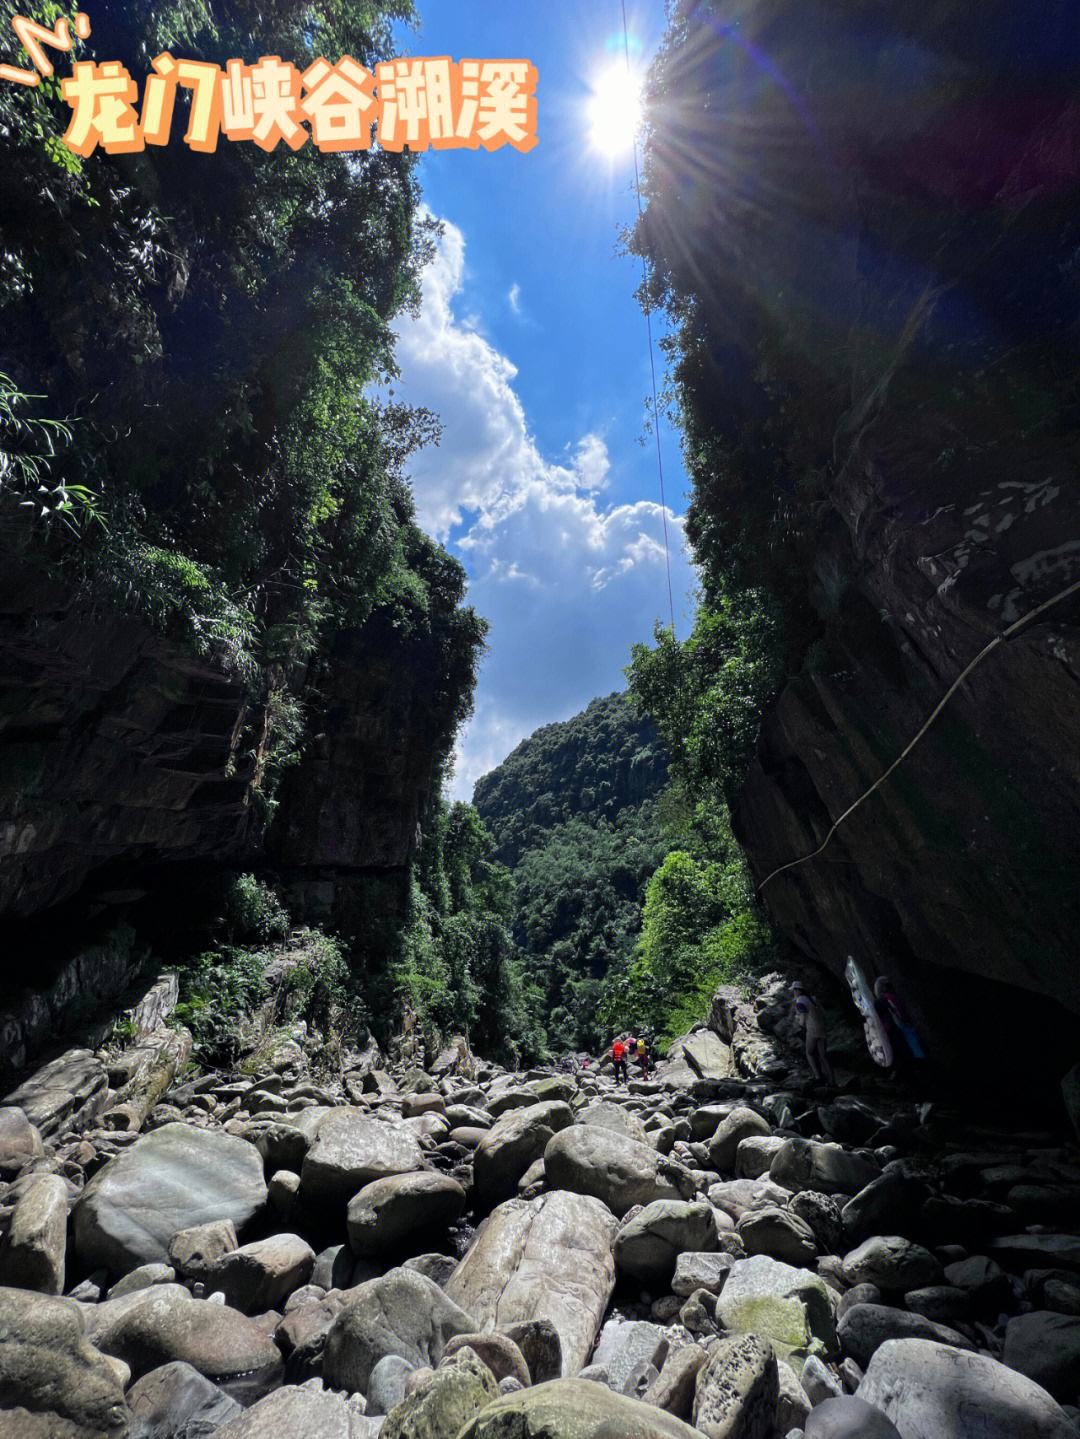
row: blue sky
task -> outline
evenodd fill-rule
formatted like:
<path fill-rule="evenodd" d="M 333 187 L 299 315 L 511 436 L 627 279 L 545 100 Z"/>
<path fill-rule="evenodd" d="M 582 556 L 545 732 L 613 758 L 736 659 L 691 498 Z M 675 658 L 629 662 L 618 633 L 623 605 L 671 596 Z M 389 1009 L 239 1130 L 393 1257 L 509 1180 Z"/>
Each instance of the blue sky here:
<path fill-rule="evenodd" d="M 577 713 L 591 698 L 619 687 L 632 642 L 647 638 L 668 609 L 655 446 L 642 441 L 650 377 L 645 322 L 632 294 L 641 275 L 637 262 L 618 254 L 618 230 L 634 216 L 632 157 L 613 162 L 589 146 L 585 114 L 593 82 L 623 55 L 619 0 L 585 4 L 551 0 L 543 7 L 489 0 L 421 0 L 422 29 L 401 37 L 401 54 L 529 58 L 539 67 L 539 146 L 529 154 L 450 151 L 426 155 L 421 168 L 426 204 L 447 226 L 438 257 L 426 277 L 422 314 L 399 325 L 400 398 L 438 410 L 445 425 L 443 444 L 415 460 L 412 477 L 421 522 L 463 560 L 470 574 L 470 600 L 492 624 L 472 720 L 459 745 L 453 793 L 469 798 L 474 782 L 539 725 Z M 683 547 L 681 521 L 687 486 L 676 435 L 662 430 L 676 621 L 681 634 L 688 628 L 693 578 Z M 663 5 L 629 6 L 632 50 L 643 63 L 663 33 Z"/>

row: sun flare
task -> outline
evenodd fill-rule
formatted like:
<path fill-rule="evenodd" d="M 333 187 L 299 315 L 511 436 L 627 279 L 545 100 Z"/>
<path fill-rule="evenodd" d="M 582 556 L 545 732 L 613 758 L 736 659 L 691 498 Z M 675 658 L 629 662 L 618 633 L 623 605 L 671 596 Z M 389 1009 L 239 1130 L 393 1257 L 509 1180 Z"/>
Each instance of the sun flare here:
<path fill-rule="evenodd" d="M 612 158 L 617 158 L 631 149 L 637 132 L 641 114 L 641 81 L 620 64 L 614 64 L 598 75 L 593 83 L 588 109 L 590 141 L 594 148 Z"/>

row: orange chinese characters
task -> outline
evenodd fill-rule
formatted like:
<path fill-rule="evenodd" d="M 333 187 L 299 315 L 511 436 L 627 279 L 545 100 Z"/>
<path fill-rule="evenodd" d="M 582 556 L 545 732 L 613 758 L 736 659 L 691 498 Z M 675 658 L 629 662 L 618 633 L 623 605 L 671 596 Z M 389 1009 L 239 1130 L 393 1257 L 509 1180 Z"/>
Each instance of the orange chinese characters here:
<path fill-rule="evenodd" d="M 489 151 L 508 144 L 525 154 L 538 144 L 536 87 L 538 83 L 538 70 L 526 60 L 463 60 L 461 64 L 461 105 L 456 132 L 458 143 L 473 148 L 481 146 Z"/>
<path fill-rule="evenodd" d="M 223 103 L 222 130 L 231 141 L 251 140 L 265 151 L 273 151 L 282 140 L 293 150 L 298 150 L 309 140 L 309 134 L 300 123 L 300 99 L 301 77 L 296 67 L 277 56 L 263 56 L 255 66 L 248 66 L 237 60 L 230 61 L 221 83 Z"/>
<path fill-rule="evenodd" d="M 305 93 L 299 109 L 310 123 L 314 144 L 323 152 L 368 150 L 372 141 L 372 125 L 377 104 L 373 91 L 374 79 L 371 73 L 349 56 L 344 56 L 335 67 L 323 58 L 317 59 L 302 75 Z"/>
<path fill-rule="evenodd" d="M 36 69 L 29 70 L 6 64 L 0 65 L 0 80 L 6 80 L 32 87 L 38 86 L 42 76 L 51 77 L 55 70 L 44 46 L 68 54 L 73 47 L 70 23 L 66 18 L 59 18 L 52 30 L 23 16 L 17 15 L 12 18 L 11 24 L 20 43 L 30 57 Z M 90 19 L 81 10 L 75 16 L 75 35 L 82 40 L 88 39 L 91 33 Z"/>
<path fill-rule="evenodd" d="M 126 69 L 116 61 L 98 65 L 91 62 L 75 62 L 73 77 L 61 81 L 62 96 L 73 109 L 72 118 L 63 141 L 76 154 L 86 158 L 100 145 L 110 153 L 132 153 L 144 149 L 144 140 L 134 105 L 138 98 L 138 87 Z"/>

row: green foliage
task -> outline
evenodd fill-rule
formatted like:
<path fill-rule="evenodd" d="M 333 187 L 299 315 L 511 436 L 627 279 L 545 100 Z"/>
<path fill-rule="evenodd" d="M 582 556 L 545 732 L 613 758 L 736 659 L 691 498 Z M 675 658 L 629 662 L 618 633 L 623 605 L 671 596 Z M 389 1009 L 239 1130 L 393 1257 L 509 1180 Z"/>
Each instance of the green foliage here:
<path fill-rule="evenodd" d="M 286 938 L 290 923 L 289 914 L 275 893 L 264 883 L 251 874 L 242 873 L 232 878 L 225 889 L 224 916 L 229 940 L 233 943 L 265 943 Z"/>
<path fill-rule="evenodd" d="M 22 393 L 7 374 L 0 373 L 0 501 L 14 502 L 21 508 L 30 510 L 35 519 L 50 524 L 58 520 L 75 536 L 84 524 L 102 521 L 95 494 L 83 485 L 53 481 L 53 468 L 62 448 L 72 443 L 73 433 L 70 426 L 57 420 L 26 414 L 27 407 L 44 397 Z"/>

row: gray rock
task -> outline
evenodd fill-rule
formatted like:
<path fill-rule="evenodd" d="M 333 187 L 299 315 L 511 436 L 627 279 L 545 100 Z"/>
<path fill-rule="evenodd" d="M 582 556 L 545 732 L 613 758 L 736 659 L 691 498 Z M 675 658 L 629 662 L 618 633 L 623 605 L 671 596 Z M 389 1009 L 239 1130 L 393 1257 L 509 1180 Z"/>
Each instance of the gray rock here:
<path fill-rule="evenodd" d="M 505 1324 L 501 1331 L 514 1341 L 521 1352 L 528 1367 L 532 1384 L 540 1384 L 561 1377 L 563 1370 L 562 1346 L 558 1331 L 553 1323 L 546 1319 L 532 1319 Z"/>
<path fill-rule="evenodd" d="M 748 1256 L 763 1254 L 793 1265 L 802 1266 L 813 1262 L 818 1252 L 817 1242 L 809 1225 L 790 1211 L 774 1208 L 765 1208 L 745 1214 L 737 1225 L 737 1232 Z"/>
<path fill-rule="evenodd" d="M 409 1361 L 396 1354 L 387 1354 L 372 1369 L 366 1392 L 367 1402 L 366 1413 L 372 1417 L 388 1414 L 404 1400 L 408 1380 L 415 1367 Z"/>
<path fill-rule="evenodd" d="M 708 1199 L 736 1222 L 747 1212 L 768 1207 L 784 1207 L 792 1197 L 789 1191 L 774 1183 L 768 1177 L 755 1180 L 743 1179 L 723 1182 L 709 1186 Z"/>
<path fill-rule="evenodd" d="M 683 1166 L 659 1154 L 649 1146 L 625 1138 L 610 1130 L 594 1126 L 575 1126 L 555 1135 L 544 1152 L 547 1181 L 550 1188 L 599 1198 L 619 1219 L 633 1206 L 648 1204 L 659 1199 L 690 1199 L 695 1191 L 692 1177 Z"/>
<path fill-rule="evenodd" d="M 1044 1267 L 1056 1267 L 1080 1270 L 1080 1236 L 1051 1233 L 1025 1233 L 998 1238 L 990 1243 L 989 1248 L 1007 1263 L 1011 1261 L 1029 1268 Z"/>
<path fill-rule="evenodd" d="M 125 1430 L 130 1415 L 124 1398 L 125 1370 L 92 1347 L 86 1339 L 82 1306 L 74 1302 L 18 1289 L 0 1289 L 0 1411 L 28 1411 L 27 1432 L 40 1433 L 29 1425 L 45 1425 L 45 1433 L 55 1432 L 58 1439 L 88 1439 L 102 1435 L 120 1436 Z M 18 1439 L 19 1431 L 14 1426 L 5 1432 Z"/>
<path fill-rule="evenodd" d="M 811 1404 L 817 1406 L 834 1397 L 839 1397 L 842 1393 L 842 1385 L 829 1368 L 815 1355 L 810 1355 L 803 1362 L 800 1377 L 801 1384 Z"/>
<path fill-rule="evenodd" d="M 666 1286 L 673 1275 L 678 1257 L 685 1251 L 706 1251 L 715 1247 L 717 1238 L 717 1211 L 704 1201 L 658 1200 L 647 1205 L 623 1223 L 616 1234 L 614 1252 L 617 1272 L 648 1287 Z"/>
<path fill-rule="evenodd" d="M 447 1342 L 444 1352 L 443 1364 L 464 1348 L 470 1349 L 487 1367 L 498 1382 L 511 1377 L 523 1387 L 528 1387 L 531 1383 L 530 1371 L 523 1354 L 515 1342 L 506 1334 L 494 1332 L 461 1335 L 455 1336 Z"/>
<path fill-rule="evenodd" d="M 1003 1359 L 1006 1365 L 1033 1380 L 1060 1401 L 1073 1401 L 1080 1390 L 1080 1317 L 1048 1311 L 1037 1311 L 1012 1318 L 1006 1325 Z"/>
<path fill-rule="evenodd" d="M 790 1212 L 804 1221 L 810 1228 L 821 1250 L 825 1253 L 836 1253 L 843 1246 L 844 1228 L 840 1204 L 834 1197 L 804 1190 L 793 1197 L 789 1205 Z"/>
<path fill-rule="evenodd" d="M 735 1172 L 738 1177 L 745 1177 L 753 1179 L 768 1175 L 773 1159 L 785 1141 L 784 1136 L 770 1135 L 748 1136 L 739 1143 L 735 1158 Z"/>
<path fill-rule="evenodd" d="M 229 1305 L 245 1314 L 257 1314 L 278 1308 L 289 1295 L 309 1281 L 315 1262 L 314 1250 L 299 1236 L 294 1234 L 278 1234 L 266 1239 L 247 1244 L 221 1256 L 203 1271 L 207 1294 L 222 1293 Z"/>
<path fill-rule="evenodd" d="M 856 1194 L 879 1176 L 880 1170 L 876 1164 L 835 1144 L 826 1144 L 799 1138 L 789 1138 L 777 1153 L 770 1168 L 770 1179 L 792 1192 L 807 1189 L 827 1194 Z"/>
<path fill-rule="evenodd" d="M 943 1275 L 947 1284 L 963 1290 L 968 1294 L 973 1305 L 985 1312 L 996 1314 L 1011 1302 L 1012 1292 L 1008 1277 L 999 1265 L 987 1256 L 976 1255 L 946 1265 Z"/>
<path fill-rule="evenodd" d="M 975 1421 L 979 1439 L 1076 1439 L 1075 1431 L 1056 1401 L 1035 1383 L 986 1355 L 971 1353 L 918 1339 L 903 1339 L 885 1343 L 874 1353 L 857 1395 L 895 1421 L 904 1439 L 971 1439 Z"/>
<path fill-rule="evenodd" d="M 772 1137 L 771 1124 L 755 1111 L 744 1107 L 734 1109 L 721 1120 L 714 1133 L 707 1143 L 710 1165 L 722 1174 L 733 1174 L 735 1170 L 736 1155 L 741 1141 L 751 1137 Z"/>
<path fill-rule="evenodd" d="M 0 1107 L 0 1178 L 5 1179 L 13 1177 L 29 1162 L 44 1155 L 44 1146 L 40 1133 L 18 1106 Z"/>
<path fill-rule="evenodd" d="M 178 1232 L 208 1220 L 230 1220 L 239 1229 L 264 1206 L 267 1194 L 262 1162 L 255 1148 L 224 1132 L 201 1130 L 184 1124 L 168 1124 L 145 1135 L 110 1161 L 89 1181 L 74 1209 L 75 1249 L 82 1265 L 106 1268 L 120 1275 L 142 1264 L 167 1261 L 170 1242 Z"/>
<path fill-rule="evenodd" d="M 61 1295 L 64 1288 L 68 1209 L 68 1185 L 61 1176 L 53 1174 L 40 1174 L 33 1177 L 18 1199 L 9 1223 L 8 1231 L 0 1245 L 0 1284 L 38 1291 L 45 1294 Z"/>
<path fill-rule="evenodd" d="M 332 1323 L 326 1337 L 322 1371 L 326 1382 L 340 1389 L 364 1392 L 375 1365 L 389 1353 L 406 1359 L 414 1368 L 438 1365 L 447 1341 L 456 1334 L 475 1332 L 481 1325 L 433 1282 L 411 1270 L 397 1267 L 381 1278 L 363 1284 L 354 1289 Z"/>
<path fill-rule="evenodd" d="M 331 1110 L 321 1117 L 313 1142 L 303 1161 L 301 1172 L 301 1199 L 315 1209 L 344 1209 L 353 1196 L 367 1184 L 392 1175 L 423 1169 L 423 1154 L 417 1139 L 409 1130 L 380 1121 L 357 1109 L 340 1108 Z"/>
<path fill-rule="evenodd" d="M 870 1283 L 885 1291 L 905 1291 L 940 1282 L 943 1272 L 941 1262 L 929 1251 L 899 1236 L 880 1236 L 868 1239 L 845 1256 L 843 1263 L 843 1277 L 849 1285 Z"/>
<path fill-rule="evenodd" d="M 842 1208 L 843 1227 L 849 1243 L 853 1246 L 876 1234 L 911 1234 L 920 1226 L 922 1212 L 929 1195 L 928 1187 L 920 1180 L 901 1174 L 890 1173 L 873 1180 L 862 1189 Z"/>
<path fill-rule="evenodd" d="M 455 1439 L 639 1439 L 701 1439 L 701 1433 L 661 1410 L 613 1392 L 604 1385 L 579 1378 L 546 1383 L 500 1399 L 483 1409 Z"/>
<path fill-rule="evenodd" d="M 266 1396 L 217 1431 L 215 1439 L 281 1439 L 284 1435 L 294 1439 L 375 1439 L 379 1428 L 366 1418 L 342 1395 L 297 1387 L 285 1387 Z"/>
<path fill-rule="evenodd" d="M 617 1224 L 605 1206 L 592 1197 L 557 1191 L 530 1201 L 512 1200 L 494 1210 L 446 1286 L 447 1295 L 479 1321 L 472 1328 L 496 1328 L 510 1333 L 510 1326 L 529 1320 L 548 1319 L 560 1336 L 564 1374 L 576 1375 L 587 1361 L 614 1285 L 615 1269 L 611 1250 Z"/>
<path fill-rule="evenodd" d="M 972 1349 L 972 1345 L 962 1334 L 915 1314 L 882 1305 L 859 1304 L 850 1308 L 839 1322 L 837 1333 L 842 1352 L 864 1368 L 881 1345 L 891 1340 L 912 1339 L 927 1340 L 961 1349 Z"/>
<path fill-rule="evenodd" d="M 90 1050 L 74 1048 L 41 1065 L 15 1090 L 6 1096 L 5 1106 L 20 1109 L 46 1140 L 63 1128 L 73 1128 L 96 1117 L 105 1106 L 108 1090 L 108 1075 L 100 1058 Z"/>
<path fill-rule="evenodd" d="M 805 1423 L 804 1439 L 904 1439 L 890 1420 L 877 1409 L 860 1399 L 852 1396 L 829 1397 L 811 1412 Z"/>
<path fill-rule="evenodd" d="M 175 1283 L 176 1279 L 176 1272 L 170 1265 L 157 1263 L 142 1266 L 130 1272 L 109 1289 L 107 1297 L 110 1300 L 121 1298 L 157 1284 Z"/>
<path fill-rule="evenodd" d="M 466 1191 L 456 1180 L 438 1173 L 422 1172 L 390 1176 L 367 1185 L 350 1201 L 347 1214 L 349 1241 L 354 1253 L 362 1258 L 391 1253 L 420 1231 L 434 1239 L 460 1217 L 465 1207 Z"/>
<path fill-rule="evenodd" d="M 697 1376 L 693 1416 L 694 1427 L 708 1439 L 772 1439 L 779 1394 L 779 1378 L 776 1358 L 769 1343 L 755 1335 L 748 1334 L 737 1337 L 722 1339 L 711 1350 L 709 1360 Z"/>
<path fill-rule="evenodd" d="M 805 1269 L 798 1269 L 762 1255 L 735 1262 L 729 1273 L 717 1302 L 717 1317 L 726 1329 L 735 1333 L 757 1334 L 769 1340 L 784 1354 L 797 1350 L 803 1352 L 832 1353 L 837 1344 L 830 1294 L 821 1278 Z"/>
<path fill-rule="evenodd" d="M 811 1411 L 811 1402 L 793 1367 L 787 1363 L 777 1363 L 779 1392 L 774 1423 L 775 1430 L 786 1434 L 790 1431 L 801 1429 Z"/>
<path fill-rule="evenodd" d="M 151 1371 L 133 1384 L 126 1397 L 133 1419 L 126 1439 L 204 1439 L 242 1412 L 239 1404 L 188 1364 L 174 1361 Z"/>
<path fill-rule="evenodd" d="M 612 1318 L 607 1321 L 601 1331 L 592 1362 L 606 1369 L 610 1386 L 616 1393 L 631 1394 L 630 1382 L 639 1364 L 655 1364 L 658 1370 L 666 1357 L 669 1345 L 668 1337 L 660 1326 L 647 1322 Z"/>
<path fill-rule="evenodd" d="M 837 1314 L 838 1320 L 857 1304 L 865 1304 L 880 1305 L 883 1301 L 883 1295 L 876 1285 L 863 1283 L 855 1286 L 842 1294 L 837 1307 Z"/>
<path fill-rule="evenodd" d="M 680 1345 L 667 1354 L 660 1373 L 643 1395 L 643 1400 L 685 1421 L 689 1421 L 692 1416 L 697 1376 L 708 1360 L 708 1353 L 701 1345 L 692 1343 Z"/>
<path fill-rule="evenodd" d="M 605 1128 L 641 1143 L 647 1143 L 647 1133 L 643 1124 L 636 1116 L 622 1105 L 596 1099 L 588 1105 L 578 1114 L 577 1123 Z"/>
<path fill-rule="evenodd" d="M 573 1112 L 563 1100 L 545 1103 L 536 1102 L 525 1108 L 514 1109 L 500 1117 L 479 1143 L 474 1154 L 474 1186 L 476 1202 L 481 1209 L 486 1209 L 513 1196 L 521 1178 L 537 1159 L 542 1158 L 553 1136 L 573 1124 Z"/>
<path fill-rule="evenodd" d="M 349 1245 L 343 1244 L 329 1247 L 318 1254 L 309 1281 L 327 1290 L 350 1288 L 352 1274 L 355 1264 L 355 1258 Z"/>
<path fill-rule="evenodd" d="M 413 1257 L 403 1261 L 403 1267 L 412 1269 L 430 1279 L 443 1288 L 456 1268 L 458 1261 L 449 1255 L 438 1253 L 432 1253 Z"/>
<path fill-rule="evenodd" d="M 671 1286 L 674 1295 L 688 1299 L 697 1289 L 704 1289 L 713 1294 L 719 1294 L 727 1277 L 727 1273 L 736 1261 L 731 1255 L 724 1253 L 698 1252 L 686 1252 L 678 1256 Z"/>
<path fill-rule="evenodd" d="M 223 1256 L 237 1249 L 239 1244 L 235 1225 L 231 1219 L 208 1222 L 182 1230 L 174 1235 L 169 1245 L 168 1257 L 172 1265 L 186 1278 L 199 1279 Z"/>
<path fill-rule="evenodd" d="M 498 1386 L 490 1371 L 470 1349 L 456 1355 L 418 1383 L 388 1415 L 380 1433 L 380 1439 L 445 1439 L 449 1436 L 456 1436 L 469 1421 L 499 1395 Z"/>

